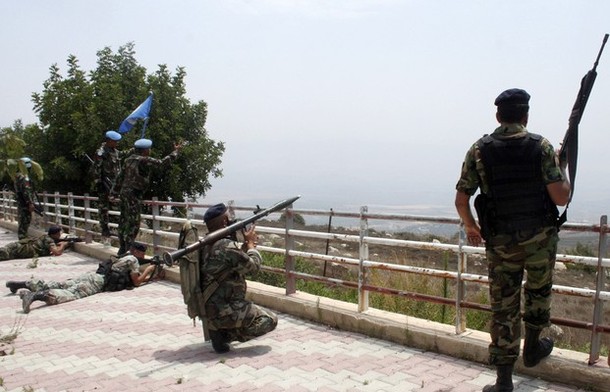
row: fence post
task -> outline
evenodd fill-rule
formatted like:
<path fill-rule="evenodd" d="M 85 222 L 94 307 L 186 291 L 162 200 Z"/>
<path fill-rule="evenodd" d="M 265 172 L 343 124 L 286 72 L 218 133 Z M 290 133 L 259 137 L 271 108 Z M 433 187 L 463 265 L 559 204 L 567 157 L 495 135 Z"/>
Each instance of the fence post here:
<path fill-rule="evenodd" d="M 2 215 L 4 220 L 8 220 L 7 217 L 8 217 L 7 210 L 7 191 L 3 190 L 2 193 L 2 198 L 3 196 L 2 203 Z"/>
<path fill-rule="evenodd" d="M 154 253 L 156 254 L 158 247 L 160 243 L 160 239 L 158 233 L 160 230 L 160 220 L 158 219 L 160 212 L 158 201 L 158 197 L 152 197 L 152 220 L 153 240 L 152 238 L 153 243 Z"/>
<path fill-rule="evenodd" d="M 85 237 L 86 243 L 91 243 L 92 237 L 91 229 L 92 231 L 91 214 L 90 210 L 91 206 L 88 192 L 84 194 L 84 199 L 83 203 L 84 211 L 83 215 L 84 219 L 84 223 Z"/>
<path fill-rule="evenodd" d="M 368 310 L 369 306 L 369 291 L 364 289 L 363 286 L 367 284 L 367 272 L 364 266 L 364 261 L 368 259 L 369 255 L 368 248 L 368 244 L 364 242 L 364 237 L 368 236 L 368 220 L 365 214 L 368 213 L 368 206 L 362 206 L 360 210 L 360 222 L 359 255 L 358 291 L 358 311 L 361 312 Z"/>
<path fill-rule="evenodd" d="M 61 227 L 62 223 L 61 213 L 60 200 L 60 194 L 57 190 L 55 193 L 54 191 L 54 201 L 55 223 Z"/>
<path fill-rule="evenodd" d="M 456 313 L 455 324 L 456 334 L 462 334 L 466 329 L 466 318 L 461 305 L 464 298 L 465 288 L 465 284 L 462 280 L 461 274 L 467 271 L 467 254 L 463 251 L 463 247 L 466 243 L 466 235 L 463 224 L 461 222 L 459 230 L 459 247 L 457 263 L 456 299 L 455 309 Z"/>
<path fill-rule="evenodd" d="M 73 194 L 72 192 L 68 192 L 68 215 L 69 233 L 74 234 L 75 234 L 75 228 L 74 209 L 74 201 Z"/>
<path fill-rule="evenodd" d="M 602 265 L 602 260 L 606 250 L 606 244 L 607 216 L 603 215 L 600 219 L 600 230 L 598 248 L 598 258 L 596 286 L 596 292 L 594 298 L 594 306 L 591 336 L 591 346 L 588 364 L 592 365 L 599 360 L 601 340 L 601 335 L 597 330 L 597 326 L 602 322 L 603 308 L 603 303 L 600 299 L 600 291 L 604 290 L 605 286 L 605 269 Z"/>
<path fill-rule="evenodd" d="M 294 228 L 294 217 L 293 206 L 292 204 L 286 208 L 284 216 L 285 216 L 285 259 L 286 281 L 286 295 L 294 294 L 296 291 L 296 279 L 293 273 L 296 269 L 294 256 L 290 255 L 290 251 L 295 249 L 295 241 L 293 236 L 288 233 Z"/>

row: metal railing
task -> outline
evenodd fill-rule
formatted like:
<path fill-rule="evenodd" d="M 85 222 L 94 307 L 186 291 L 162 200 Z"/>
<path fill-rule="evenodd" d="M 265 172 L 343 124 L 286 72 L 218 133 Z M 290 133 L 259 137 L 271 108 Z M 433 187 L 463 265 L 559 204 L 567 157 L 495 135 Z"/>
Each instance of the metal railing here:
<path fill-rule="evenodd" d="M 261 251 L 285 255 L 285 269 L 263 266 L 263 270 L 284 275 L 286 279 L 286 296 L 295 293 L 297 279 L 315 281 L 356 290 L 358 294 L 358 311 L 363 312 L 369 308 L 369 293 L 373 292 L 444 305 L 453 306 L 455 311 L 455 334 L 461 334 L 467 330 L 465 309 L 469 309 L 490 312 L 490 305 L 466 301 L 466 284 L 489 285 L 487 276 L 468 272 L 468 256 L 484 257 L 484 248 L 468 246 L 458 218 L 426 216 L 369 213 L 367 207 L 361 207 L 360 213 L 296 209 L 291 206 L 284 212 L 283 227 L 276 227 L 257 225 L 257 233 L 275 235 L 284 239 L 282 248 L 265 243 L 258 246 Z M 610 259 L 606 258 L 608 227 L 607 216 L 603 215 L 598 224 L 591 225 L 585 224 L 567 223 L 562 226 L 562 231 L 572 231 L 598 234 L 598 257 L 591 257 L 557 254 L 557 261 L 585 265 L 596 269 L 595 289 L 553 284 L 553 293 L 591 299 L 593 310 L 590 320 L 579 320 L 551 317 L 552 324 L 582 329 L 590 331 L 589 365 L 599 361 L 602 334 L 610 334 L 610 325 L 604 323 L 603 312 L 604 303 L 610 300 L 610 291 L 605 291 L 605 282 L 610 266 Z M 98 199 L 89 195 L 79 196 L 71 194 L 63 195 L 56 193 L 39 193 L 44 213 L 41 225 L 57 224 L 74 234 L 83 235 L 90 241 L 93 235 L 99 235 L 98 221 L 94 218 L 99 213 L 93 203 Z M 184 224 L 194 209 L 206 209 L 209 205 L 196 203 L 160 201 L 155 198 L 143 202 L 152 213 L 142 215 L 142 219 L 152 223 L 139 231 L 148 237 L 155 253 L 166 250 L 175 250 L 168 242 L 177 243 L 178 231 L 163 229 L 162 224 Z M 457 244 L 404 240 L 370 235 L 370 221 L 410 222 L 454 225 L 459 233 Z M 452 271 L 397 264 L 383 260 L 370 260 L 369 249 L 371 245 L 423 250 L 448 252 L 457 256 L 456 270 Z M 455 298 L 443 297 L 375 285 L 370 282 L 369 275 L 374 270 L 413 274 L 455 281 Z M 357 280 L 353 281 L 296 271 L 296 258 L 334 263 L 357 270 Z M 297 215 L 305 216 L 328 217 L 329 224 L 326 232 L 295 229 L 295 219 Z M 17 211 L 11 191 L 3 191 L 0 206 L 0 213 L 5 220 L 15 220 Z M 357 245 L 358 258 L 347 255 L 328 255 L 328 245 L 330 241 Z M 296 249 L 297 239 L 310 239 L 326 241 L 326 250 L 325 254 Z M 356 229 L 350 233 L 331 232 L 331 218 L 341 218 L 357 222 Z M 181 218 L 161 213 L 162 208 L 176 208 L 187 211 L 187 217 Z M 229 207 L 233 214 L 254 209 L 251 207 L 241 207 L 229 202 Z M 119 216 L 118 211 L 110 211 L 110 215 Z M 110 223 L 111 228 L 118 226 L 114 223 Z"/>

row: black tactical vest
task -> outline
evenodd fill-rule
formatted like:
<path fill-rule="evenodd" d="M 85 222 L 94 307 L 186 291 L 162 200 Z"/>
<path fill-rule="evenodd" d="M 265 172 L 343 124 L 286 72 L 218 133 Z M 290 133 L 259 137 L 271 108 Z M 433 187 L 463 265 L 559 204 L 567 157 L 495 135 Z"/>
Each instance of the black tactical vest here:
<path fill-rule="evenodd" d="M 511 139 L 500 139 L 487 135 L 478 141 L 478 145 L 489 188 L 488 192 L 485 196 L 485 212 L 488 228 L 490 235 L 514 233 L 519 230 L 534 229 L 556 225 L 558 214 L 557 206 L 551 201 L 542 177 L 542 162 L 541 135 L 528 133 L 524 137 Z"/>
<path fill-rule="evenodd" d="M 103 291 L 120 291 L 125 289 L 129 289 L 134 287 L 129 271 L 117 272 L 119 271 L 112 270 L 112 260 L 109 260 L 99 263 L 96 273 L 104 276 L 104 284 Z"/>

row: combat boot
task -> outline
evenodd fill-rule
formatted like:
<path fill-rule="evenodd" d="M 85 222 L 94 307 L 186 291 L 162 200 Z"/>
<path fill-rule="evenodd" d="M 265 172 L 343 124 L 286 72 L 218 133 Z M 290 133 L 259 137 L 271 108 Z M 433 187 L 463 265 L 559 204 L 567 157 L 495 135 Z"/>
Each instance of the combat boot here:
<path fill-rule="evenodd" d="M 21 297 L 22 301 L 22 307 L 24 313 L 29 313 L 31 304 L 34 301 L 42 301 L 46 302 L 48 298 L 48 291 L 39 291 L 33 292 L 27 291 L 22 293 Z"/>
<path fill-rule="evenodd" d="M 513 370 L 513 365 L 498 365 L 497 368 L 497 376 L 496 383 L 488 385 L 483 388 L 483 392 L 512 392 L 513 390 L 512 374 Z"/>
<path fill-rule="evenodd" d="M 541 330 L 526 327 L 525 332 L 526 333 L 524 346 L 523 361 L 525 367 L 531 367 L 535 366 L 544 358 L 550 355 L 553 349 L 554 343 L 551 338 L 547 337 L 540 339 L 539 338 Z"/>
<path fill-rule="evenodd" d="M 227 336 L 225 332 L 221 330 L 209 330 L 210 338 L 212 342 L 212 346 L 215 352 L 220 354 L 230 351 L 230 347 Z"/>
<path fill-rule="evenodd" d="M 10 289 L 11 293 L 14 294 L 20 289 L 27 289 L 26 282 L 24 281 L 7 281 L 6 283 L 6 287 Z"/>

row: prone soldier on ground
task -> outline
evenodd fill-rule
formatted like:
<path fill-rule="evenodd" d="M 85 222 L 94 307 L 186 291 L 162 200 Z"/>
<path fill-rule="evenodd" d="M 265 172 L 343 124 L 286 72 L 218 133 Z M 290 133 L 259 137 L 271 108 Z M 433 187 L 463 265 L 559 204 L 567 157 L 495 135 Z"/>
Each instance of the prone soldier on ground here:
<path fill-rule="evenodd" d="M 37 301 L 42 301 L 49 305 L 55 305 L 87 297 L 105 291 L 118 291 L 137 287 L 152 279 L 157 266 L 151 263 L 140 273 L 140 262 L 144 262 L 147 245 L 136 242 L 132 244 L 131 250 L 120 258 L 113 258 L 99 264 L 98 269 L 94 272 L 90 272 L 62 282 L 46 281 L 39 279 L 31 279 L 27 281 L 7 281 L 6 286 L 13 294 L 22 289 L 19 293 L 22 300 L 22 306 L 24 313 L 29 313 L 32 302 Z"/>
<path fill-rule="evenodd" d="M 62 240 L 63 232 L 59 226 L 50 226 L 46 234 L 36 238 L 27 237 L 0 247 L 0 261 L 15 259 L 26 259 L 36 257 L 51 256 L 60 256 L 67 248 L 71 246 L 71 242 L 67 240 Z"/>

